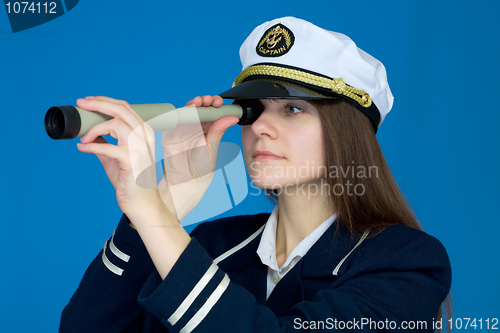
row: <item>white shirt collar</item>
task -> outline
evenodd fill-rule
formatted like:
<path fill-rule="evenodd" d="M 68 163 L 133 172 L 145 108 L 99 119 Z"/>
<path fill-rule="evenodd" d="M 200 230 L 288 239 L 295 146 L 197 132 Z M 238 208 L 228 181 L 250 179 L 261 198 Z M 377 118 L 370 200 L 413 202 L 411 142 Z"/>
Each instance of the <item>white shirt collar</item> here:
<path fill-rule="evenodd" d="M 327 219 L 297 245 L 290 254 L 282 267 L 278 267 L 276 256 L 276 233 L 278 217 L 278 205 L 276 205 L 268 219 L 265 227 L 258 247 L 257 252 L 263 264 L 264 264 L 273 270 L 278 272 L 286 267 L 293 261 L 295 263 L 302 258 L 315 243 L 333 223 L 336 218 L 336 214 L 334 214 Z"/>

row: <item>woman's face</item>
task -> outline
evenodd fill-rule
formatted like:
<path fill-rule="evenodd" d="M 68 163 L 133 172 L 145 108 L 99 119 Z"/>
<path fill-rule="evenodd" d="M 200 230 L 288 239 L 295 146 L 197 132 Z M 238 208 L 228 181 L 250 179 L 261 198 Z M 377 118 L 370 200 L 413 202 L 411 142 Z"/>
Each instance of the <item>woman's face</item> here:
<path fill-rule="evenodd" d="M 263 98 L 264 111 L 252 125 L 242 126 L 242 142 L 246 167 L 250 177 L 258 188 L 283 190 L 288 186 L 294 186 L 317 181 L 323 177 L 325 169 L 325 153 L 322 128 L 317 108 L 304 100 L 282 99 L 271 100 Z"/>

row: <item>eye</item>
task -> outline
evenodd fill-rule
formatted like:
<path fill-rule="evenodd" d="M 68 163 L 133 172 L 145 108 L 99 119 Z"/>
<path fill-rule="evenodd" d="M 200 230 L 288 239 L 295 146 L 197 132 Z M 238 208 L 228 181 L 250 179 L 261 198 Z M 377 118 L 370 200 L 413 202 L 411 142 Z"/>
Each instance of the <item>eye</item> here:
<path fill-rule="evenodd" d="M 287 105 L 285 108 L 286 113 L 289 114 L 293 115 L 302 113 L 304 110 L 299 107 L 291 105 Z"/>

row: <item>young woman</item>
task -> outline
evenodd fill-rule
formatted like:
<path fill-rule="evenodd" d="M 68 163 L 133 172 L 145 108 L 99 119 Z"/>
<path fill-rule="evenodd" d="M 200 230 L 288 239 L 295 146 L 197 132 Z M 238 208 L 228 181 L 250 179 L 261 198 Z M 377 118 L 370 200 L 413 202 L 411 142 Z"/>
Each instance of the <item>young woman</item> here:
<path fill-rule="evenodd" d="M 112 115 L 114 119 L 93 127 L 81 140 L 78 149 L 98 156 L 117 193 L 117 200 L 124 214 L 114 234 L 88 269 L 77 291 L 63 312 L 60 332 L 281 332 L 337 330 L 406 330 L 434 331 L 440 308 L 450 289 L 451 271 L 446 251 L 439 241 L 423 232 L 395 183 L 375 137 L 377 129 L 392 106 L 392 99 L 383 65 L 360 49 L 346 36 L 319 28 L 305 21 L 289 17 L 267 22 L 256 28 L 243 44 L 240 51 L 244 70 L 236 79 L 233 88 L 218 96 L 195 97 L 189 105 L 221 107 L 224 97 L 260 106 L 262 113 L 252 124 L 242 126 L 242 143 L 247 170 L 255 186 L 266 191 L 277 204 L 272 213 L 233 217 L 200 224 L 189 236 L 179 223 L 198 203 L 210 183 L 220 141 L 225 131 L 239 121 L 235 116 L 225 117 L 212 123 L 179 127 L 165 134 L 162 141 L 165 151 L 165 175 L 158 188 L 137 185 L 137 171 L 153 153 L 154 135 L 128 103 L 105 97 L 89 97 L 76 101 L 79 107 Z M 116 146 L 108 144 L 102 137 L 108 133 L 119 140 Z M 148 180 L 156 184 L 154 171 Z"/>

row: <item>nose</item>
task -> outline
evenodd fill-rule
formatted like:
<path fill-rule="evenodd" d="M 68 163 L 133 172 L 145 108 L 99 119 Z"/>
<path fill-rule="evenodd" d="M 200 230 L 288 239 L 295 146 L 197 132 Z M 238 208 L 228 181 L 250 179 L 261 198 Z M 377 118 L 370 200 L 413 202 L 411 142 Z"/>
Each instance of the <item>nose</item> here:
<path fill-rule="evenodd" d="M 260 115 L 254 122 L 251 126 L 251 130 L 254 135 L 258 137 L 266 136 L 272 139 L 276 139 L 278 135 L 278 131 L 276 126 L 277 122 L 276 116 L 276 112 L 273 112 L 272 108 L 273 107 L 266 103 L 263 111 Z"/>

